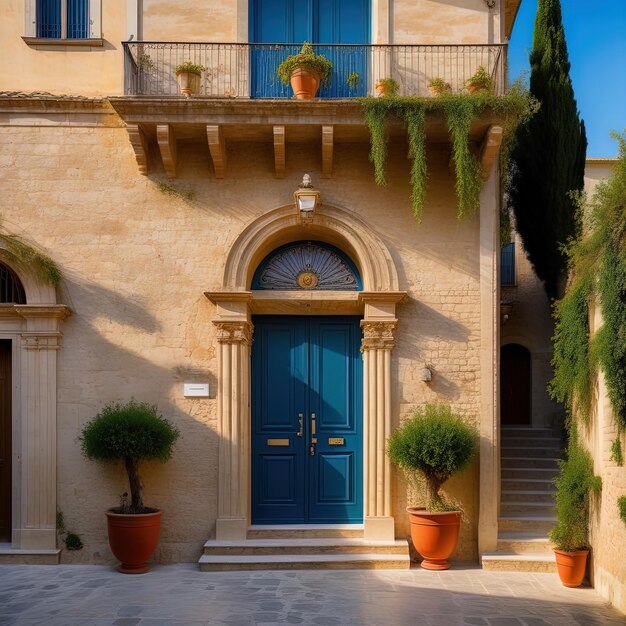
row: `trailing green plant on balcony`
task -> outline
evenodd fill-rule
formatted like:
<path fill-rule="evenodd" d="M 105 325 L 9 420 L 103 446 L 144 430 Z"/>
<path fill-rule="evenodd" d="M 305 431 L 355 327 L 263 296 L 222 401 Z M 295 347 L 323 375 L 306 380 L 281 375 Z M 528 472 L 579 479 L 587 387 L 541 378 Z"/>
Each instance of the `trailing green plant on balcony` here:
<path fill-rule="evenodd" d="M 290 83 L 291 75 L 296 69 L 301 68 L 317 73 L 319 75 L 321 84 L 329 85 L 332 73 L 333 63 L 327 59 L 324 55 L 319 55 L 315 53 L 311 44 L 305 41 L 300 52 L 295 55 L 290 55 L 278 66 L 277 75 L 286 86 Z"/>
<path fill-rule="evenodd" d="M 420 221 L 425 201 L 427 173 L 426 150 L 426 118 L 430 115 L 445 115 L 452 143 L 452 155 L 455 167 L 458 218 L 474 215 L 480 206 L 480 194 L 484 181 L 479 161 L 470 144 L 470 129 L 472 121 L 483 113 L 489 111 L 500 119 L 504 134 L 500 153 L 501 165 L 506 160 L 511 143 L 511 139 L 517 126 L 534 114 L 539 107 L 537 100 L 531 97 L 518 80 L 505 96 L 496 96 L 488 92 L 479 93 L 475 95 L 446 93 L 439 97 L 389 96 L 378 98 L 368 97 L 359 99 L 370 131 L 370 160 L 374 166 L 374 177 L 377 185 L 386 185 L 385 166 L 388 152 L 386 126 L 390 119 L 398 119 L 406 124 L 408 137 L 409 155 L 413 160 L 411 168 L 411 205 L 416 221 Z"/>

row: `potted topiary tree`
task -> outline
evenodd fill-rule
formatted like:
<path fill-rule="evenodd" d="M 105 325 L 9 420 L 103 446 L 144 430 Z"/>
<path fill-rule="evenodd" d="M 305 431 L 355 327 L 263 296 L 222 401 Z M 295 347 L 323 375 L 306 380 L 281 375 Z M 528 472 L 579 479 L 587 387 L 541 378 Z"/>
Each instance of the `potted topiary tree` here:
<path fill-rule="evenodd" d="M 601 489 L 601 478 L 593 474 L 593 462 L 589 454 L 574 438 L 570 441 L 566 460 L 559 460 L 560 473 L 554 480 L 556 487 L 556 509 L 557 523 L 550 532 L 550 538 L 556 546 L 555 553 L 558 574 L 564 586 L 577 588 L 583 581 L 589 549 L 589 517 L 590 495 L 599 493 Z"/>
<path fill-rule="evenodd" d="M 320 84 L 328 84 L 330 80 L 333 64 L 322 55 L 315 54 L 310 43 L 304 41 L 301 51 L 296 55 L 289 55 L 279 66 L 277 70 L 278 76 L 285 85 L 291 84 L 296 99 L 311 99 L 315 97 Z"/>
<path fill-rule="evenodd" d="M 461 513 L 457 506 L 445 500 L 440 493 L 441 486 L 454 474 L 466 467 L 474 456 L 476 435 L 474 428 L 464 422 L 460 415 L 453 413 L 449 405 L 441 404 L 428 404 L 420 408 L 389 437 L 387 452 L 391 462 L 408 472 L 417 473 L 424 488 L 424 502 L 426 508 L 408 507 L 412 543 L 423 559 L 420 567 L 431 570 L 444 570 L 450 567 L 448 559 L 455 549 L 458 541 Z"/>
<path fill-rule="evenodd" d="M 122 573 L 137 574 L 146 572 L 149 568 L 146 562 L 156 548 L 159 536 L 161 511 L 144 506 L 142 496 L 142 486 L 138 467 L 143 460 L 156 459 L 163 462 L 170 458 L 173 445 L 179 435 L 178 430 L 158 413 L 155 406 L 130 400 L 127 404 L 113 403 L 107 404 L 93 419 L 84 426 L 80 439 L 83 454 L 90 459 L 110 462 L 123 461 L 126 472 L 131 496 L 128 502 L 128 494 L 123 494 L 121 505 L 106 511 L 109 541 L 112 552 L 122 562 L 118 569 Z"/>
<path fill-rule="evenodd" d="M 175 71 L 181 94 L 183 94 L 188 97 L 199 92 L 201 75 L 206 69 L 206 67 L 200 64 L 195 64 L 190 61 L 186 61 L 176 66 Z"/>
<path fill-rule="evenodd" d="M 485 66 L 480 65 L 475 72 L 466 82 L 466 87 L 469 93 L 472 94 L 484 92 L 491 92 L 493 89 L 493 79 L 484 67 Z"/>

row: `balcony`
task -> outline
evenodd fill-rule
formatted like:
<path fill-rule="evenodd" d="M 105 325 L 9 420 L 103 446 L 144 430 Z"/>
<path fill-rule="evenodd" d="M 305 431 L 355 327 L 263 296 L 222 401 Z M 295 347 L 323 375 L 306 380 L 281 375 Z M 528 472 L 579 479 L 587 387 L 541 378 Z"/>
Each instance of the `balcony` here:
<path fill-rule="evenodd" d="M 281 83 L 276 74 L 279 65 L 288 55 L 300 52 L 301 44 L 182 43 L 160 42 L 124 42 L 125 74 L 125 94 L 135 96 L 176 97 L 179 93 L 174 68 L 187 60 L 206 67 L 198 96 L 205 98 L 292 98 L 291 88 Z M 503 95 L 505 91 L 506 44 L 490 44 L 483 45 L 314 45 L 316 53 L 325 55 L 333 64 L 333 74 L 329 85 L 320 89 L 319 99 L 342 99 L 375 94 L 376 81 L 383 78 L 393 78 L 400 85 L 399 95 L 414 96 L 429 96 L 428 83 L 430 79 L 440 77 L 450 84 L 454 93 L 463 91 L 466 81 L 482 65 L 493 78 L 495 94 Z M 348 77 L 355 72 L 359 77 L 358 84 L 348 84 Z"/>

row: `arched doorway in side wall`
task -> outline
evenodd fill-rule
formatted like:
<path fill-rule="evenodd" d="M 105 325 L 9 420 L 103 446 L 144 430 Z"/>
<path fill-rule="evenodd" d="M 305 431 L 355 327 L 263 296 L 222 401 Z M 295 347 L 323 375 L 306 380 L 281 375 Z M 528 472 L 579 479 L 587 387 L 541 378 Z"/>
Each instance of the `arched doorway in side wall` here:
<path fill-rule="evenodd" d="M 520 344 L 508 344 L 501 347 L 500 389 L 501 411 L 501 425 L 506 426 L 531 426 L 531 358 L 529 350 Z"/>

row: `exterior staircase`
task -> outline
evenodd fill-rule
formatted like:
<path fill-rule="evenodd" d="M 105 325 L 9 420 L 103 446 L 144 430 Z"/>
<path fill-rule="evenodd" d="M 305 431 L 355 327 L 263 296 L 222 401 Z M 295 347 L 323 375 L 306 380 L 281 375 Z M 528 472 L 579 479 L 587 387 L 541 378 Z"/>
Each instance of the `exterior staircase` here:
<path fill-rule="evenodd" d="M 558 473 L 557 460 L 560 454 L 561 442 L 550 429 L 538 429 L 519 427 L 503 427 L 501 433 L 501 499 L 497 551 L 483 554 L 481 558 L 483 568 L 492 570 L 556 572 L 555 558 L 548 535 L 550 529 L 556 523 L 553 479 Z"/>
<path fill-rule="evenodd" d="M 409 550 L 407 541 L 366 541 L 363 537 L 363 525 L 329 526 L 253 526 L 248 530 L 247 539 L 240 541 L 226 541 L 208 540 L 199 561 L 200 571 L 276 569 L 404 569 L 410 566 Z"/>

